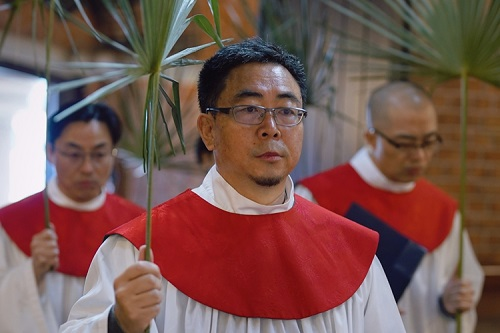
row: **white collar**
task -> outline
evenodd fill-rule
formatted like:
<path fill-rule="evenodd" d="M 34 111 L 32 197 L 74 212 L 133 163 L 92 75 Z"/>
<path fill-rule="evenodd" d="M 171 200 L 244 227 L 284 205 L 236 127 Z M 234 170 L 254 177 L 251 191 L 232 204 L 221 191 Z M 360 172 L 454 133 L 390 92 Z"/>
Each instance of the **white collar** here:
<path fill-rule="evenodd" d="M 49 199 L 59 206 L 76 210 L 81 211 L 94 211 L 98 209 L 103 206 L 106 199 L 106 191 L 103 189 L 99 195 L 95 198 L 89 201 L 82 203 L 74 201 L 63 193 L 58 186 L 56 176 L 48 182 L 47 187 L 47 192 Z"/>
<path fill-rule="evenodd" d="M 241 214 L 250 215 L 255 215 L 279 213 L 289 210 L 294 205 L 294 186 L 290 176 L 287 177 L 286 188 L 287 198 L 285 198 L 285 202 L 281 203 L 282 198 L 278 199 L 277 202 L 270 205 L 261 205 L 239 194 L 232 186 L 228 184 L 218 172 L 215 165 L 209 170 L 202 183 L 198 188 L 193 189 L 194 194 L 195 193 L 211 204 L 225 211 Z"/>
<path fill-rule="evenodd" d="M 369 152 L 367 147 L 363 147 L 352 157 L 349 163 L 356 171 L 363 180 L 374 187 L 396 193 L 403 193 L 411 191 L 415 186 L 415 182 L 409 182 L 405 183 L 392 181 L 385 176 L 378 168 L 370 157 Z"/>

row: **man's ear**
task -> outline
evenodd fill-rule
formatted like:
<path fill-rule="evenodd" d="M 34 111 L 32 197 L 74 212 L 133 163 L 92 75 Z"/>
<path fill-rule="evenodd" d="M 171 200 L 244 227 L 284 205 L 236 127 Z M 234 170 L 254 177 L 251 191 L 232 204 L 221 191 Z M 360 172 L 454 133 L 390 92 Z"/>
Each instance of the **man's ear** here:
<path fill-rule="evenodd" d="M 199 133 L 206 147 L 209 151 L 213 151 L 215 147 L 214 133 L 213 133 L 215 118 L 210 114 L 205 114 L 203 113 L 198 116 L 197 125 Z"/>

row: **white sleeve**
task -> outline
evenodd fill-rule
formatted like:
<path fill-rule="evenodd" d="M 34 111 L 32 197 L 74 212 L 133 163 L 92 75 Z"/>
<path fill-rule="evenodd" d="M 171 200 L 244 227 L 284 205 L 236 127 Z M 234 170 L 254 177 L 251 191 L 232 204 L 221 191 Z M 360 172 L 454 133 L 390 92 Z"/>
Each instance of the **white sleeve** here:
<path fill-rule="evenodd" d="M 463 275 L 464 279 L 471 281 L 475 292 L 474 298 L 476 306 L 481 296 L 484 282 L 484 272 L 476 256 L 471 243 L 467 230 L 464 230 L 463 239 Z"/>
<path fill-rule="evenodd" d="M 389 284 L 379 259 L 375 256 L 371 267 L 366 279 L 368 279 L 370 291 L 365 310 L 365 331 L 373 333 L 385 333 L 389 332 L 394 333 L 402 333 L 406 332 L 395 300 Z"/>
<path fill-rule="evenodd" d="M 115 297 L 113 285 L 115 278 L 122 273 L 129 266 L 137 261 L 138 251 L 131 243 L 121 236 L 115 235 L 106 239 L 98 250 L 93 259 L 86 277 L 84 291 L 84 295 L 76 302 L 71 311 L 67 322 L 61 326 L 59 332 L 70 333 L 68 332 L 91 333 L 107 333 L 107 324 L 109 311 L 115 301 Z M 152 325 L 150 331 L 152 333 L 156 333 L 156 327 Z"/>
<path fill-rule="evenodd" d="M 474 309 L 466 312 L 461 315 L 462 319 L 463 332 L 474 332 L 477 320 L 477 314 L 476 307 L 479 301 L 482 292 L 484 281 L 484 272 L 476 256 L 471 243 L 467 230 L 464 229 L 463 235 L 463 271 L 462 269 L 463 279 L 467 280 L 471 282 L 474 290 L 474 297 L 475 305 Z M 460 215 L 456 214 L 454 225 L 459 225 L 460 219 Z"/>
<path fill-rule="evenodd" d="M 23 253 L 11 240 L 2 228 L 0 228 L 0 296 L 0 332 L 52 332 L 58 328 L 51 308 L 46 296 L 43 292 L 39 292 L 32 266 L 32 260 Z"/>

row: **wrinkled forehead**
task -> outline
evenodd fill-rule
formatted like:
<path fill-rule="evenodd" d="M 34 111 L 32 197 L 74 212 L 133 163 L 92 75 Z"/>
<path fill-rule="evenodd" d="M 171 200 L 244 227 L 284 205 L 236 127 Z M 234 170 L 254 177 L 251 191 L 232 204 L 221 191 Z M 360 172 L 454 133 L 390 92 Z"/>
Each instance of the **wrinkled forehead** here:
<path fill-rule="evenodd" d="M 253 97 L 257 99 L 267 97 L 265 98 L 273 97 L 279 99 L 289 99 L 302 106 L 302 99 L 299 85 L 289 71 L 284 67 L 278 64 L 272 63 L 249 63 L 234 68 L 228 75 L 225 81 L 225 86 L 220 95 L 218 100 L 226 100 L 230 99 L 235 101 L 249 97 Z"/>

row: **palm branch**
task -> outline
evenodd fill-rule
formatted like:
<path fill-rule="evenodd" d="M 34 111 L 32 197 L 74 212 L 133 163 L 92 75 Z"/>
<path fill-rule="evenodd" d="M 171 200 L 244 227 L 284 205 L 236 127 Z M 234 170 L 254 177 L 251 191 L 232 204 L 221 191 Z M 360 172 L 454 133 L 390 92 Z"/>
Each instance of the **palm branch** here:
<path fill-rule="evenodd" d="M 31 29 L 32 39 L 36 41 L 37 12 L 39 12 L 44 29 L 45 37 L 45 55 L 46 61 L 44 70 L 46 79 L 50 82 L 50 68 L 51 50 L 50 45 L 51 45 L 54 22 L 56 4 L 55 0 L 50 0 L 49 5 L 49 15 L 48 22 L 46 22 L 46 18 L 44 12 L 45 2 L 41 0 L 32 0 L 32 25 Z M 4 43 L 16 16 L 20 11 L 21 7 L 27 3 L 27 0 L 15 0 L 0 6 L 0 11 L 4 11 L 9 10 L 9 14 L 0 38 L 0 54 L 2 50 Z M 44 224 L 45 228 L 50 228 L 49 200 L 45 189 L 43 194 L 44 212 Z"/>
<path fill-rule="evenodd" d="M 268 40 L 283 46 L 286 50 L 299 57 L 304 64 L 308 79 L 307 95 L 307 104 L 320 106 L 332 116 L 335 89 L 331 84 L 330 78 L 333 72 L 334 59 L 338 38 L 332 35 L 328 25 L 328 11 L 325 11 L 326 6 L 319 1 L 305 0 L 271 0 L 261 2 L 260 7 L 259 35 Z"/>
<path fill-rule="evenodd" d="M 7 37 L 9 35 L 12 24 L 23 8 L 31 5 L 31 37 L 34 46 L 37 38 L 37 32 L 38 20 L 40 17 L 43 30 L 43 38 L 45 46 L 45 52 L 44 77 L 50 84 L 51 64 L 51 54 L 55 20 L 56 16 L 62 23 L 65 32 L 74 53 L 78 54 L 77 48 L 66 21 L 66 18 L 72 17 L 68 10 L 73 5 L 67 1 L 61 0 L 14 0 L 0 5 L 0 11 L 9 11 L 8 17 L 0 38 L 0 53 L 1 53 Z M 44 195 L 44 224 L 46 228 L 50 228 L 50 218 L 48 197 L 45 188 Z M 35 69 L 39 65 L 35 62 Z M 38 56 L 34 54 L 34 60 Z M 36 52 L 35 46 L 32 51 Z"/>
<path fill-rule="evenodd" d="M 388 40 L 390 44 L 386 46 L 369 42 L 349 35 L 344 35 L 346 43 L 341 51 L 351 54 L 370 57 L 382 61 L 369 69 L 371 77 L 390 76 L 405 76 L 424 81 L 434 86 L 451 79 L 460 79 L 460 130 L 461 134 L 460 145 L 460 183 L 459 208 L 461 215 L 461 231 L 463 231 L 465 218 L 467 131 L 468 97 L 468 80 L 472 77 L 500 88 L 500 1 L 480 0 L 415 0 L 411 1 L 387 0 L 382 1 L 393 12 L 389 14 L 369 0 L 349 0 L 350 7 L 331 0 L 321 0 L 326 4 Z M 463 240 L 461 236 L 457 274 L 462 277 Z M 457 318 L 457 332 L 461 331 L 460 313 Z"/>
<path fill-rule="evenodd" d="M 11 28 L 13 23 L 20 14 L 23 9 L 31 6 L 31 37 L 34 46 L 37 39 L 37 31 L 38 21 L 40 18 L 42 28 L 43 38 L 45 45 L 45 55 L 44 76 L 50 82 L 50 70 L 52 38 L 54 30 L 54 24 L 56 17 L 62 22 L 65 32 L 74 50 L 76 53 L 75 44 L 65 20 L 65 16 L 69 15 L 66 9 L 67 4 L 61 0 L 12 0 L 0 5 L 0 12 L 8 11 L 8 16 L 2 31 L 0 39 L 0 53 L 1 53 L 8 35 L 11 33 Z M 32 51 L 36 52 L 35 47 Z M 35 53 L 35 59 L 37 58 Z"/>
<path fill-rule="evenodd" d="M 158 158 L 155 163 L 158 169 L 172 166 L 172 158 L 180 151 L 185 152 L 194 149 L 194 143 L 198 137 L 198 133 L 194 124 L 199 113 L 197 100 L 196 82 L 192 81 L 196 75 L 195 71 L 199 70 L 198 66 L 191 66 L 187 67 L 176 67 L 168 69 L 168 76 L 175 77 L 183 88 L 180 94 L 180 102 L 182 106 L 182 124 L 189 124 L 187 128 L 183 126 L 182 136 L 183 142 L 179 136 L 170 135 L 176 131 L 174 119 L 167 115 L 165 123 L 161 122 L 157 123 L 156 134 L 156 139 L 158 146 Z M 112 95 L 108 99 L 111 105 L 116 105 L 121 116 L 123 124 L 123 134 L 122 138 L 118 144 L 119 149 L 127 151 L 126 155 L 131 157 L 135 160 L 144 160 L 143 152 L 144 153 L 142 141 L 142 117 L 141 113 L 136 111 L 142 108 L 142 102 L 145 98 L 144 79 L 130 85 Z M 170 96 L 172 92 L 171 87 L 164 87 Z M 161 101 L 164 109 L 168 107 L 165 101 Z"/>
<path fill-rule="evenodd" d="M 84 77 L 52 86 L 49 92 L 57 92 L 94 83 L 103 84 L 100 88 L 90 94 L 82 100 L 62 112 L 56 117 L 55 121 L 62 119 L 76 110 L 88 104 L 103 98 L 143 78 L 147 78 L 147 88 L 141 114 L 142 119 L 144 163 L 148 181 L 146 237 L 146 260 L 150 260 L 152 192 L 152 167 L 160 158 L 157 129 L 162 122 L 168 130 L 165 105 L 170 109 L 176 132 L 184 149 L 180 104 L 179 83 L 164 72 L 169 68 L 200 63 L 201 62 L 185 58 L 197 51 L 214 44 L 222 46 L 217 0 L 208 1 L 214 21 L 215 29 L 205 16 L 199 15 L 188 17 L 197 0 L 172 0 L 168 1 L 148 0 L 141 0 L 139 18 L 135 15 L 133 7 L 128 0 L 103 0 L 103 4 L 120 27 L 126 39 L 126 45 L 108 37 L 94 28 L 80 1 L 75 1 L 81 16 L 96 39 L 112 47 L 129 59 L 127 62 L 82 62 L 61 64 L 66 68 L 79 69 L 93 73 Z M 184 49 L 172 55 L 172 50 L 183 33 L 192 21 L 202 28 L 215 42 Z M 171 94 L 167 93 L 165 85 L 171 85 Z M 171 133 L 167 133 L 169 143 L 172 149 Z"/>

